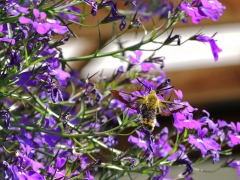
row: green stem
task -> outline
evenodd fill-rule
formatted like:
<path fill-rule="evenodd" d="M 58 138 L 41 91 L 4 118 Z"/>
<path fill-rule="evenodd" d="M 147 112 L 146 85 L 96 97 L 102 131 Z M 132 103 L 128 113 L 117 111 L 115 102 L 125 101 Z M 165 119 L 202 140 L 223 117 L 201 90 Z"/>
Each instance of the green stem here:
<path fill-rule="evenodd" d="M 94 58 L 99 58 L 103 57 L 110 56 L 123 52 L 127 51 L 131 51 L 138 50 L 141 46 L 153 41 L 153 40 L 157 38 L 164 33 L 171 27 L 172 27 L 174 20 L 169 26 L 160 33 L 153 38 L 154 37 L 151 37 L 148 39 L 139 43 L 125 48 L 110 52 L 101 54 L 93 54 L 89 55 L 76 58 L 71 58 L 61 59 L 62 62 L 75 61 L 82 61 Z M 158 48 L 159 50 L 162 46 L 159 48 Z"/>
<path fill-rule="evenodd" d="M 82 148 L 84 152 L 88 154 L 89 158 L 90 157 L 95 161 L 97 160 L 87 151 L 85 149 L 82 145 L 82 144 L 78 142 L 75 138 L 72 138 L 74 142 Z"/>

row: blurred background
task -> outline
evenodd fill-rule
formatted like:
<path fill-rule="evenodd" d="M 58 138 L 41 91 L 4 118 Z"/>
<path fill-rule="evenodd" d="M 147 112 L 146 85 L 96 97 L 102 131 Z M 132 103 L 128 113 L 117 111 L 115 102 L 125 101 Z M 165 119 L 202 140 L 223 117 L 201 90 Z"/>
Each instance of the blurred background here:
<path fill-rule="evenodd" d="M 226 8 L 216 23 L 210 19 L 204 19 L 197 25 L 192 23 L 190 18 L 188 24 L 180 23 L 176 24 L 172 35 L 178 34 L 182 36 L 182 41 L 199 32 L 203 32 L 205 35 L 210 36 L 217 32 L 217 34 L 214 39 L 218 39 L 217 44 L 223 51 L 219 55 L 219 60 L 215 63 L 210 46 L 211 45 L 193 41 L 189 41 L 181 46 L 164 47 L 160 50 L 156 52 L 156 56 L 166 56 L 164 70 L 172 82 L 175 88 L 183 91 L 183 100 L 188 101 L 191 105 L 200 109 L 205 109 L 210 112 L 211 116 L 216 119 L 224 119 L 228 121 L 240 121 L 240 0 L 219 0 Z M 62 47 L 64 58 L 77 57 L 93 54 L 99 46 L 103 46 L 111 38 L 113 23 L 100 25 L 101 41 L 99 44 L 99 32 L 97 27 L 90 28 L 80 27 L 72 24 L 72 28 L 79 38 L 71 38 L 69 42 Z M 118 68 L 121 63 L 120 60 L 111 57 L 94 59 L 88 61 L 82 61 L 74 62 L 74 66 L 80 73 L 83 78 L 89 73 L 90 75 L 103 70 L 103 74 L 107 76 L 111 76 L 112 72 Z M 134 31 L 130 32 L 123 36 L 120 40 L 125 47 L 140 41 L 144 28 L 140 28 L 137 37 Z M 107 16 L 109 11 L 105 9 L 100 9 L 95 17 L 87 16 L 84 24 L 92 25 L 96 24 Z M 100 53 L 112 51 L 118 49 L 118 42 L 105 47 Z M 152 21 L 144 21 L 143 23 L 150 32 L 152 25 Z M 164 22 L 154 18 L 157 27 Z M 118 4 L 119 9 L 124 8 L 121 0 Z M 155 47 L 151 44 L 143 48 L 152 49 Z M 159 39 L 164 40 L 170 32 L 168 32 Z M 150 56 L 151 52 L 144 52 L 144 57 Z M 90 12 L 91 7 L 87 6 L 87 12 Z"/>
<path fill-rule="evenodd" d="M 173 31 L 173 35 L 177 34 L 181 35 L 183 41 L 200 31 L 206 35 L 211 36 L 217 32 L 217 34 L 214 39 L 218 39 L 217 44 L 223 51 L 219 55 L 219 60 L 215 63 L 211 50 L 210 45 L 198 42 L 188 42 L 181 46 L 164 47 L 156 53 L 156 56 L 166 56 L 164 70 L 172 82 L 175 88 L 183 91 L 183 100 L 189 102 L 193 107 L 197 107 L 200 111 L 204 109 L 208 111 L 214 120 L 220 119 L 229 122 L 233 121 L 236 122 L 240 121 L 240 0 L 219 0 L 226 8 L 217 22 L 207 19 L 202 20 L 198 25 L 193 24 L 189 18 L 188 24 L 178 23 Z M 101 36 L 101 41 L 99 44 L 99 33 L 98 28 L 86 28 L 72 25 L 73 30 L 79 38 L 71 38 L 69 42 L 62 47 L 64 58 L 77 57 L 93 54 L 99 46 L 103 46 L 112 36 L 112 23 L 108 23 L 100 26 Z M 112 72 L 118 68 L 122 63 L 119 59 L 109 58 L 92 59 L 89 61 L 81 61 L 72 63 L 84 79 L 89 72 L 90 75 L 102 70 L 104 75 L 111 76 Z M 213 176 L 201 175 L 196 176 L 196 179 L 220 179 L 237 179 L 237 172 L 232 173 L 234 170 L 230 169 L 219 172 Z M 137 36 L 131 31 L 120 39 L 125 47 L 140 41 L 144 30 L 141 27 Z M 88 25 L 94 25 L 106 17 L 109 11 L 101 8 L 95 17 L 88 16 L 84 23 L 88 23 Z M 109 52 L 118 49 L 118 42 L 110 44 L 112 46 L 106 46 L 100 53 Z M 146 29 L 151 30 L 152 22 L 144 22 Z M 161 25 L 163 21 L 158 21 L 158 17 L 154 19 L 157 26 Z M 151 44 L 143 48 L 151 49 L 155 47 Z M 170 32 L 168 32 L 159 40 L 164 40 Z M 152 53 L 144 53 L 144 57 L 148 57 Z M 239 148 L 235 147 L 234 152 L 239 152 Z M 118 4 L 123 7 L 123 2 L 119 2 Z M 87 12 L 90 12 L 91 7 L 88 7 Z M 209 165 L 205 164 L 203 166 L 207 167 Z"/>

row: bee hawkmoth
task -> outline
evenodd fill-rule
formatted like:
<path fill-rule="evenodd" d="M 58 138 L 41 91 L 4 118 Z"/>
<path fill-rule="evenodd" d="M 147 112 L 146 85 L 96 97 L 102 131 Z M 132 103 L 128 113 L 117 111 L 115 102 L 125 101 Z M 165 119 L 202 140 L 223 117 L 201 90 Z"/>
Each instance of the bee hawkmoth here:
<path fill-rule="evenodd" d="M 156 90 L 152 90 L 141 82 L 138 78 L 137 80 L 142 84 L 148 89 L 150 93 L 148 95 L 144 96 L 134 94 L 116 90 L 111 90 L 111 95 L 112 93 L 113 97 L 124 103 L 128 107 L 132 109 L 137 110 L 140 115 L 141 113 L 142 119 L 142 126 L 146 128 L 151 132 L 153 131 L 156 124 L 156 116 L 158 113 L 163 116 L 169 116 L 186 108 L 187 106 L 183 104 L 179 103 L 175 103 L 171 101 L 162 100 L 161 101 L 157 95 L 161 92 L 168 89 L 172 88 L 174 87 L 166 88 L 170 83 L 170 79 L 166 79 Z"/>

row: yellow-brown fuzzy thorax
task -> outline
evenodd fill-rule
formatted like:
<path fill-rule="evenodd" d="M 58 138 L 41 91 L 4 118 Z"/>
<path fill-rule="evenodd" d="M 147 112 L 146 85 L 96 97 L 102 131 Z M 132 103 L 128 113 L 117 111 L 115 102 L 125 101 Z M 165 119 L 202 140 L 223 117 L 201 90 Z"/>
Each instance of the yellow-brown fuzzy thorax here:
<path fill-rule="evenodd" d="M 148 107 L 147 108 L 156 110 L 158 108 L 159 104 L 159 102 L 158 104 L 159 100 L 157 96 L 155 91 L 153 90 L 152 90 L 149 95 L 147 95 L 143 103 L 144 104 Z"/>

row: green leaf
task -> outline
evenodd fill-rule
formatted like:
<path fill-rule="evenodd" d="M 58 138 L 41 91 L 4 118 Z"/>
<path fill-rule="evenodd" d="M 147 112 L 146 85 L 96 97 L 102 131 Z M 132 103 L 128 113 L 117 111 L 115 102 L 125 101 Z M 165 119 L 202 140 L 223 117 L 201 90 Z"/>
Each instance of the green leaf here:
<path fill-rule="evenodd" d="M 31 65 L 35 65 L 40 62 L 48 58 L 55 56 L 57 54 L 53 54 L 49 55 L 39 58 L 32 63 Z"/>
<path fill-rule="evenodd" d="M 18 20 L 21 15 L 22 14 L 18 14 L 20 15 L 7 17 L 1 18 L 0 16 L 0 24 L 4 24 L 18 22 Z"/>
<path fill-rule="evenodd" d="M 7 23 L 8 33 L 9 38 L 12 38 L 13 36 L 12 29 L 10 23 Z"/>

